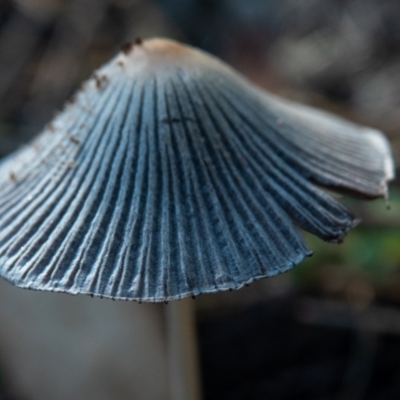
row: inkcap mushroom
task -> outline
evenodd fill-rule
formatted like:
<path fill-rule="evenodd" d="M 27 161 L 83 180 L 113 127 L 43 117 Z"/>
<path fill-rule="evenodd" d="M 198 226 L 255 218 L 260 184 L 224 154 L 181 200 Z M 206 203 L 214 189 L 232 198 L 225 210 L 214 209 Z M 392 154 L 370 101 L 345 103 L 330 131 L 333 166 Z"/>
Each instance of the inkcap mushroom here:
<path fill-rule="evenodd" d="M 159 302 L 228 289 L 237 289 L 259 278 L 268 277 L 287 271 L 311 254 L 297 226 L 327 241 L 338 242 L 359 222 L 346 208 L 319 187 L 324 187 L 359 195 L 366 198 L 388 197 L 387 183 L 394 178 L 394 168 L 389 144 L 383 134 L 373 129 L 361 127 L 326 113 L 282 99 L 259 89 L 219 60 L 201 51 L 164 39 L 153 39 L 125 45 L 121 53 L 94 73 L 65 107 L 33 142 L 5 159 L 0 163 L 0 276 L 20 287 L 76 294 L 81 293 L 118 299 Z"/>

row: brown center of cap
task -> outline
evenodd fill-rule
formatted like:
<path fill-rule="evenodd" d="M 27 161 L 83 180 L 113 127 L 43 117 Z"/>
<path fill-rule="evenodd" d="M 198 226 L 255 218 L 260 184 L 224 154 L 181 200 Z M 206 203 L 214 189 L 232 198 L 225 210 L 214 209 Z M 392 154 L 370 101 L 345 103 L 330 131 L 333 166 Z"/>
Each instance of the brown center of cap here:
<path fill-rule="evenodd" d="M 207 67 L 221 67 L 221 63 L 212 57 L 200 51 L 189 46 L 182 45 L 172 40 L 156 38 L 140 42 L 136 41 L 135 43 L 124 45 L 120 54 L 115 61 L 118 65 L 124 68 L 128 76 L 136 76 L 140 73 L 160 74 L 169 73 L 179 68 L 198 70 Z"/>

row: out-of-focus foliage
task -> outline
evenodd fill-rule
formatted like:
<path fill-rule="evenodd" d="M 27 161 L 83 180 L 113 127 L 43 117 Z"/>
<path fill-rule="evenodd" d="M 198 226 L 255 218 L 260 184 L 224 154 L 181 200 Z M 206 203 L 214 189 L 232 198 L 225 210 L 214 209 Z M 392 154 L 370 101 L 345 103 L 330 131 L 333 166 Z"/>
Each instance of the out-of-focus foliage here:
<path fill-rule="evenodd" d="M 294 269 L 291 275 L 295 284 L 305 289 L 307 288 L 343 298 L 351 296 L 353 300 L 357 300 L 355 292 L 365 297 L 359 301 L 372 300 L 376 293 L 382 299 L 400 301 L 400 239 L 400 190 L 392 190 L 390 203 L 382 201 L 369 202 L 360 207 L 355 201 L 347 200 L 348 205 L 357 211 L 357 215 L 363 214 L 365 218 L 358 227 L 347 236 L 342 244 L 338 245 L 325 243 L 311 235 L 307 235 L 307 240 L 314 252 L 313 256 Z"/>

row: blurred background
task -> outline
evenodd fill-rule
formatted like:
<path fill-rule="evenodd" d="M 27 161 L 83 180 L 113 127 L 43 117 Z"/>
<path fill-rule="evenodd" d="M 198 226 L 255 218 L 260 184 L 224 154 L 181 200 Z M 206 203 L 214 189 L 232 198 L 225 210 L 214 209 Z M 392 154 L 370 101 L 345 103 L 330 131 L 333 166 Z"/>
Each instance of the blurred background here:
<path fill-rule="evenodd" d="M 400 1 L 391 0 L 92 0 L 0 0 L 0 158 L 32 138 L 62 105 L 66 99 L 92 71 L 117 53 L 122 43 L 140 37 L 166 36 L 197 46 L 220 57 L 254 82 L 277 94 L 329 110 L 357 122 L 383 130 L 390 138 L 396 160 L 400 166 Z M 255 283 L 240 291 L 202 296 L 195 300 L 203 382 L 203 394 L 205 400 L 312 399 L 325 400 L 400 399 L 400 184 L 397 180 L 391 187 L 390 211 L 384 200 L 361 203 L 347 197 L 341 200 L 364 221 L 339 245 L 329 245 L 306 234 L 314 256 L 287 274 Z M 168 399 L 164 328 L 164 305 L 142 305 L 62 295 L 26 292 L 0 281 L 0 400 L 71 399 Z"/>

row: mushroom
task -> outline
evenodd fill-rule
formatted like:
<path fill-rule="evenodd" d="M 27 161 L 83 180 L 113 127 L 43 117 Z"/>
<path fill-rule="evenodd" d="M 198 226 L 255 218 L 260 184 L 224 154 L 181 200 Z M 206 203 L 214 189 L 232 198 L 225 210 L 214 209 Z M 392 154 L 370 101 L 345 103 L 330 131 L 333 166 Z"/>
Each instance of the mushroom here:
<path fill-rule="evenodd" d="M 361 127 L 326 113 L 276 97 L 259 89 L 219 60 L 201 51 L 164 39 L 154 39 L 125 45 L 122 52 L 95 73 L 60 113 L 31 144 L 5 159 L 0 165 L 0 276 L 20 287 L 76 294 L 81 293 L 117 299 L 163 302 L 206 293 L 239 288 L 255 280 L 285 272 L 311 254 L 299 231 L 297 225 L 327 241 L 338 242 L 359 222 L 348 210 L 319 187 L 325 187 L 370 198 L 388 197 L 387 183 L 394 178 L 394 167 L 388 142 L 380 131 Z"/>
<path fill-rule="evenodd" d="M 362 128 L 322 112 L 283 100 L 261 91 L 218 60 L 202 52 L 168 40 L 155 39 L 124 46 L 121 54 L 97 71 L 74 98 L 34 142 L 2 162 L 0 168 L 0 275 L 16 285 L 28 288 L 142 301 L 167 301 L 219 290 L 236 289 L 259 278 L 272 276 L 289 269 L 311 254 L 298 231 L 296 224 L 328 241 L 338 242 L 358 222 L 345 208 L 314 184 L 352 192 L 371 198 L 387 195 L 387 183 L 394 175 L 389 146 L 381 132 L 366 128 Z"/>

